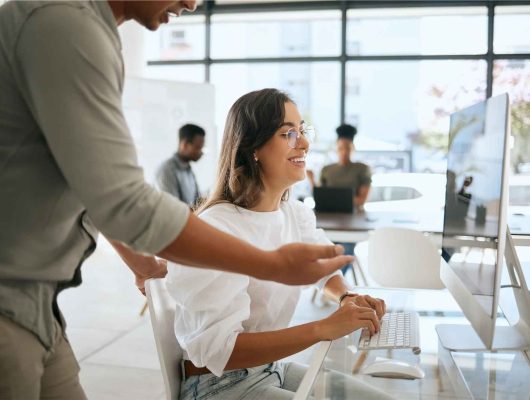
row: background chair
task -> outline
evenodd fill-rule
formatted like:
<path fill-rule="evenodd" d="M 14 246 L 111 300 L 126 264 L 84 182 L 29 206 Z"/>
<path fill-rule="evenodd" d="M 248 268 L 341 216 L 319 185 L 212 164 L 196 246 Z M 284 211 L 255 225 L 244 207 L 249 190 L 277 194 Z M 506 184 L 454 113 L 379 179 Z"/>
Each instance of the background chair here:
<path fill-rule="evenodd" d="M 445 287 L 440 278 L 440 261 L 441 257 L 435 245 L 423 233 L 410 229 L 389 227 L 374 230 L 370 233 L 368 241 L 358 243 L 355 249 L 356 260 L 366 278 L 366 284 L 387 287 L 427 289 L 441 289 Z"/>
<path fill-rule="evenodd" d="M 167 400 L 174 400 L 179 398 L 181 379 L 181 361 L 183 353 L 174 333 L 174 323 L 176 306 L 175 302 L 168 292 L 165 285 L 165 279 L 149 279 L 145 283 L 146 294 L 154 336 L 164 382 Z"/>

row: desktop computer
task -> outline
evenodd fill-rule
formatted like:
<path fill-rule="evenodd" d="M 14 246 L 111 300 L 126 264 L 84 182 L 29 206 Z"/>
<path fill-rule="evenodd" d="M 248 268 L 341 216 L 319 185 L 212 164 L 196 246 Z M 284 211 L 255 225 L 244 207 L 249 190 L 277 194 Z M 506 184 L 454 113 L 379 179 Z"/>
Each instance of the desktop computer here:
<path fill-rule="evenodd" d="M 440 274 L 441 279 L 472 325 L 441 324 L 436 327 L 441 346 L 450 351 L 519 350 L 530 350 L 530 293 L 507 225 L 508 183 L 510 173 L 509 156 L 510 124 L 508 95 L 503 94 L 451 114 L 450 126 L 446 194 L 442 247 L 442 255 L 447 262 L 441 261 Z M 381 348 L 412 348 L 416 352 L 420 351 L 415 315 L 390 315 L 387 319 L 398 317 L 404 322 L 394 324 L 382 320 L 382 333 L 370 336 L 368 330 L 363 330 L 359 343 L 359 349 L 366 350 Z M 498 326 L 497 319 L 499 304 L 510 326 Z M 392 330 L 387 333 L 383 327 Z"/>
<path fill-rule="evenodd" d="M 508 95 L 502 94 L 452 114 L 450 121 L 445 213 L 442 244 L 444 257 L 447 262 L 442 262 L 440 272 L 441 279 L 472 325 L 438 325 L 436 329 L 442 346 L 450 351 L 521 350 L 530 348 L 530 295 L 521 266 L 518 260 L 511 235 L 507 226 L 508 182 L 510 173 L 509 154 L 510 126 Z M 499 304 L 510 325 L 498 327 L 497 320 Z"/>

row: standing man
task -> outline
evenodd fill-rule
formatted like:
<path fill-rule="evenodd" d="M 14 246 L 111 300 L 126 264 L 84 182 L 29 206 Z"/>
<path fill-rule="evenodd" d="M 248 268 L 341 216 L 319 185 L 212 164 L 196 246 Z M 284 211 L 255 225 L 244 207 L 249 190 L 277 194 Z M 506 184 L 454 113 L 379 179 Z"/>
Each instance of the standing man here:
<path fill-rule="evenodd" d="M 190 166 L 190 162 L 196 162 L 202 157 L 205 140 L 205 132 L 203 128 L 193 124 L 186 124 L 179 129 L 179 142 L 178 151 L 169 159 L 162 164 L 157 172 L 157 183 L 160 189 L 173 195 L 191 207 L 197 204 L 200 197 L 199 191 L 195 176 Z"/>
<path fill-rule="evenodd" d="M 137 286 L 143 291 L 144 279 L 166 275 L 166 264 L 152 255 L 198 267 L 210 267 L 290 284 L 310 283 L 332 272 L 350 258 L 336 255 L 343 249 L 332 246 L 291 244 L 272 251 L 263 251 L 215 229 L 191 214 L 187 206 L 170 195 L 157 191 L 145 182 L 142 169 L 138 165 L 135 147 L 123 115 L 121 100 L 124 80 L 118 25 L 131 18 L 152 31 L 168 21 L 169 16 L 196 9 L 195 0 L 166 1 L 10 1 L 0 7 L 0 347 L 0 399 L 86 399 L 78 379 L 79 367 L 64 333 L 64 322 L 57 305 L 57 297 L 61 290 L 81 284 L 81 264 L 95 249 L 98 230 L 106 236 L 135 274 Z"/>
<path fill-rule="evenodd" d="M 356 128 L 350 125 L 344 124 L 336 129 L 337 137 L 337 148 L 338 162 L 334 164 L 328 165 L 323 168 L 320 176 L 321 186 L 344 188 L 352 188 L 354 193 L 354 198 L 353 200 L 355 207 L 362 210 L 369 193 L 371 182 L 371 172 L 369 166 L 363 163 L 357 162 L 352 162 L 351 158 L 355 149 L 354 142 L 354 138 L 357 132 Z"/>

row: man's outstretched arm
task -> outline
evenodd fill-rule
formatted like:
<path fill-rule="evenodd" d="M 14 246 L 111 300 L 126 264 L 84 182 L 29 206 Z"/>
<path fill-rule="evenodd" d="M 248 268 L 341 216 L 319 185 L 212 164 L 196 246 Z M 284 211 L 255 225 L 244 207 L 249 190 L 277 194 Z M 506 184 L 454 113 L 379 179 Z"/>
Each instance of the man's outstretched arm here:
<path fill-rule="evenodd" d="M 297 285 L 313 283 L 351 261 L 353 257 L 342 255 L 343 250 L 342 246 L 295 243 L 282 246 L 274 251 L 263 251 L 238 238 L 220 231 L 211 226 L 191 213 L 182 231 L 174 241 L 157 255 L 169 260 L 194 266 L 211 268 L 249 275 L 259 279 L 270 280 L 288 284 Z"/>
<path fill-rule="evenodd" d="M 157 255 L 168 260 L 201 268 L 210 268 L 249 275 L 259 279 L 270 280 L 293 285 L 300 285 L 313 283 L 351 261 L 353 257 L 342 255 L 343 250 L 341 246 L 294 243 L 283 246 L 273 251 L 263 251 L 242 240 L 214 228 L 191 213 L 182 231 L 174 241 Z M 166 272 L 166 266 L 164 261 L 151 256 L 140 255 L 119 242 L 110 240 L 122 258 L 135 274 L 138 287 L 142 290 L 145 279 L 164 276 Z"/>

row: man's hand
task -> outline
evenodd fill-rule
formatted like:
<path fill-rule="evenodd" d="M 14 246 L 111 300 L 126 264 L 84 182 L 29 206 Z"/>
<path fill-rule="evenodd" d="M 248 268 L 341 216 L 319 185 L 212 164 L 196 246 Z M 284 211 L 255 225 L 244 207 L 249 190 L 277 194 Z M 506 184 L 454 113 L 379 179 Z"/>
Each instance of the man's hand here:
<path fill-rule="evenodd" d="M 320 245 L 296 243 L 292 243 L 281 247 L 271 253 L 273 260 L 272 268 L 267 269 L 264 277 L 258 276 L 258 278 L 267 279 L 286 284 L 295 285 L 313 284 L 323 277 L 332 273 L 340 267 L 353 261 L 354 257 L 347 255 L 343 255 L 344 250 L 342 246 L 338 245 Z"/>
<path fill-rule="evenodd" d="M 119 254 L 122 259 L 132 271 L 134 273 L 136 285 L 141 292 L 145 295 L 145 290 L 144 288 L 145 280 L 152 278 L 163 278 L 167 273 L 167 261 L 164 259 L 160 259 L 153 256 L 143 255 L 135 252 L 120 242 L 108 239 L 111 244 Z"/>
<path fill-rule="evenodd" d="M 376 312 L 378 318 L 381 319 L 386 312 L 386 305 L 384 300 L 378 298 L 374 298 L 368 295 L 359 295 L 355 296 L 348 296 L 344 298 L 340 305 L 341 307 L 346 304 L 351 303 L 359 307 L 370 308 Z"/>
<path fill-rule="evenodd" d="M 153 257 L 154 260 L 149 260 L 149 262 L 152 266 L 151 273 L 149 276 L 145 275 L 141 275 L 135 272 L 135 281 L 136 285 L 143 295 L 145 295 L 145 280 L 153 278 L 162 278 L 166 276 L 167 272 L 167 260 L 162 259 L 158 259 Z"/>

